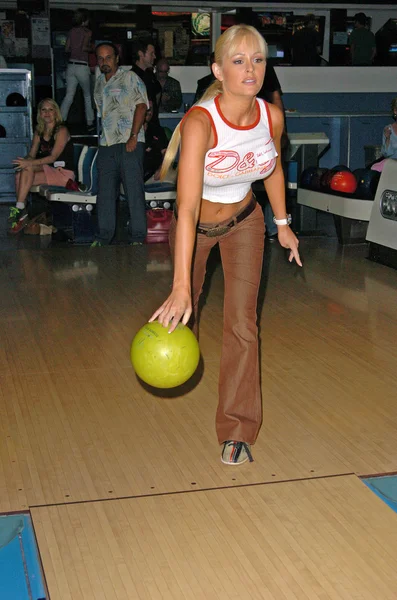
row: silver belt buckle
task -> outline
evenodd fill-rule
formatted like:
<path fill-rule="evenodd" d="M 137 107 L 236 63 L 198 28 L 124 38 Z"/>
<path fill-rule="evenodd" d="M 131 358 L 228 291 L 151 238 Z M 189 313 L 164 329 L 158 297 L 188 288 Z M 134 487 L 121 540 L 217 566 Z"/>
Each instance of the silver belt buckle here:
<path fill-rule="evenodd" d="M 219 226 L 207 230 L 205 234 L 208 237 L 215 237 L 223 235 L 229 231 L 230 230 L 230 226 L 226 226 L 220 227 Z"/>

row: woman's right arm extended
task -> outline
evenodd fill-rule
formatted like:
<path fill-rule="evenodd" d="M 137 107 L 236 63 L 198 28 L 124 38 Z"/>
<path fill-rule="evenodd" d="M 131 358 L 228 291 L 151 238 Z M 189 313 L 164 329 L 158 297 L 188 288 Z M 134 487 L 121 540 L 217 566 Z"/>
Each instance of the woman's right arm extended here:
<path fill-rule="evenodd" d="M 182 130 L 180 159 L 178 169 L 177 197 L 178 213 L 175 244 L 173 288 L 171 294 L 155 313 L 151 317 L 150 321 L 157 319 L 167 328 L 170 323 L 169 332 L 173 331 L 181 319 L 183 324 L 187 324 L 192 312 L 191 283 L 191 269 L 193 252 L 196 236 L 196 229 L 199 217 L 202 193 L 205 155 L 211 144 L 211 127 L 209 119 L 202 110 L 193 110 L 186 118 Z"/>

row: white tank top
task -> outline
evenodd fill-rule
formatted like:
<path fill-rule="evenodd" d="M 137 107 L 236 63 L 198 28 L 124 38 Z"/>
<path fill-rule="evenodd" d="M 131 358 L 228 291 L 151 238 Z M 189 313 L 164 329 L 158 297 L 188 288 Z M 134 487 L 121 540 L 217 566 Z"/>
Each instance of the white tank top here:
<path fill-rule="evenodd" d="M 205 154 L 204 176 L 202 198 L 212 202 L 230 204 L 239 202 L 247 195 L 253 182 L 268 177 L 275 169 L 277 153 L 274 144 L 271 118 L 269 109 L 266 102 L 261 99 L 256 99 L 257 117 L 253 125 L 241 127 L 232 124 L 223 116 L 219 104 L 219 95 L 217 97 L 194 106 L 191 110 L 204 110 L 209 116 L 215 139 L 215 145 Z"/>

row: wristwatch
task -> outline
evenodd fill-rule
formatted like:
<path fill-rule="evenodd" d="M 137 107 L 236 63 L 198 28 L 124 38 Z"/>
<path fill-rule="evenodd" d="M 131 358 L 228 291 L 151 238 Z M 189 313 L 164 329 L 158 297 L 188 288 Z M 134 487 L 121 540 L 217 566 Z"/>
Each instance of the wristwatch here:
<path fill-rule="evenodd" d="M 276 219 L 276 217 L 273 217 L 273 222 L 277 225 L 290 225 L 292 221 L 291 215 L 287 213 L 286 218 L 282 219 Z"/>

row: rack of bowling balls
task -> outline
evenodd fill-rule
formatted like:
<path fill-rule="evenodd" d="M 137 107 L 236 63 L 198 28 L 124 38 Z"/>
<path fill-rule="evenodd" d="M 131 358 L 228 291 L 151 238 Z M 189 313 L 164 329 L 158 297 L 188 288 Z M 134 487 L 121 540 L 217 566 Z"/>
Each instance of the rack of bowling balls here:
<path fill-rule="evenodd" d="M 380 177 L 380 172 L 371 170 L 370 168 L 362 168 L 351 171 L 347 166 L 341 165 L 337 165 L 331 169 L 315 167 L 308 167 L 302 173 L 300 179 L 300 187 L 306 189 L 318 192 L 366 200 L 374 200 Z"/>

